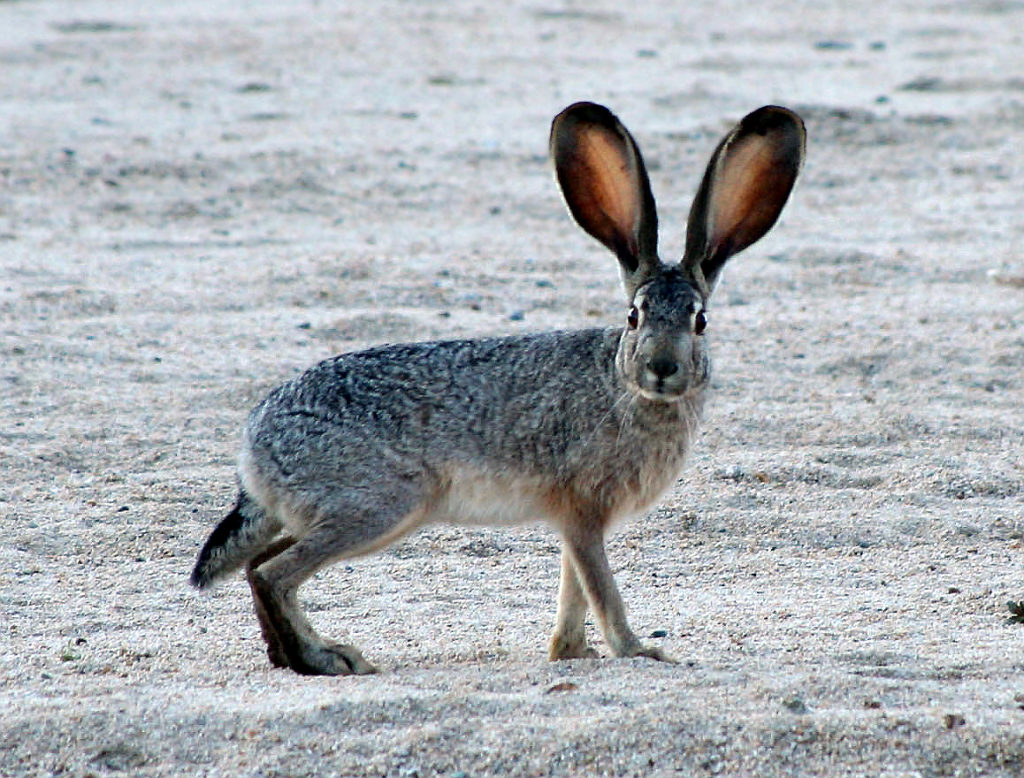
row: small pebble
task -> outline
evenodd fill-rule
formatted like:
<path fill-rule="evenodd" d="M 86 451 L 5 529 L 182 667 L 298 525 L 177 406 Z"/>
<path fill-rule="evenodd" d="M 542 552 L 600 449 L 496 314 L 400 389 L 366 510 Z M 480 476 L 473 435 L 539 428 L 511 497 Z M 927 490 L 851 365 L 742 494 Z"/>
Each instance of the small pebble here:
<path fill-rule="evenodd" d="M 846 41 L 826 40 L 815 43 L 815 48 L 822 50 L 848 50 L 852 48 L 853 44 Z"/>
<path fill-rule="evenodd" d="M 804 701 L 798 697 L 794 697 L 788 699 L 783 702 L 783 706 L 788 710 L 796 714 L 807 714 L 808 709 Z"/>
<path fill-rule="evenodd" d="M 948 713 L 943 716 L 943 724 L 948 729 L 953 729 L 965 725 L 965 719 L 962 715 L 950 713 Z"/>
<path fill-rule="evenodd" d="M 564 681 L 555 684 L 547 689 L 544 694 L 547 694 L 569 692 L 578 690 L 578 687 L 574 682 Z"/>

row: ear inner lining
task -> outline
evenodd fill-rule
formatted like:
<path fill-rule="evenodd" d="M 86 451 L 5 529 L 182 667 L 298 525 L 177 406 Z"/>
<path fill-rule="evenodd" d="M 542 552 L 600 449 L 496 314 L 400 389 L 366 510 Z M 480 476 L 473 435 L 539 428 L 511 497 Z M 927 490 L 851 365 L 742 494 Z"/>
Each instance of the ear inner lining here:
<path fill-rule="evenodd" d="M 568 138 L 575 146 L 564 151 L 559 171 L 559 180 L 571 211 L 576 219 L 584 229 L 614 252 L 619 259 L 635 269 L 638 250 L 638 233 L 642 212 L 638 193 L 642 190 L 637 165 L 619 137 L 606 127 L 592 126 L 577 126 Z"/>
<path fill-rule="evenodd" d="M 709 255 L 714 256 L 727 248 L 731 254 L 740 251 L 761 238 L 774 223 L 781 211 L 792 185 L 794 175 L 789 155 L 781 154 L 776 146 L 765 142 L 765 137 L 755 135 L 735 140 L 727 149 L 719 171 L 721 177 L 715 182 L 712 209 L 709 215 Z"/>

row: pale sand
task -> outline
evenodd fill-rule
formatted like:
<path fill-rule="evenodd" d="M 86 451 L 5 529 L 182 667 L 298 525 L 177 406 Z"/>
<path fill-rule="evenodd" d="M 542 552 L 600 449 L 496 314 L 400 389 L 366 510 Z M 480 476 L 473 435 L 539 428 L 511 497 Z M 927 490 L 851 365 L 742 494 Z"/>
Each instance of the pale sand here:
<path fill-rule="evenodd" d="M 1024 599 L 1021 571 L 1024 500 L 1024 225 L 1024 6 L 1017 2 L 769 3 L 346 2 L 0 2 L 0 638 L 0 775 L 812 775 L 1020 775 L 1024 769 L 1024 625 L 1009 623 L 1006 601 Z M 322 632 L 355 642 L 383 673 L 365 678 L 305 678 L 269 667 L 242 577 L 200 597 L 185 582 L 199 544 L 233 501 L 233 459 L 244 414 L 272 386 L 331 353 L 385 341 L 512 332 L 620 321 L 625 311 L 613 258 L 571 224 L 553 182 L 545 151 L 550 117 L 579 98 L 607 103 L 632 129 L 647 157 L 662 219 L 664 256 L 679 255 L 689 201 L 717 138 L 746 111 L 774 101 L 803 114 L 810 137 L 805 172 L 775 231 L 731 266 L 713 301 L 714 392 L 689 470 L 653 513 L 620 528 L 608 547 L 635 628 L 682 661 L 612 660 L 547 663 L 557 582 L 557 537 L 543 526 L 506 530 L 430 529 L 378 556 L 332 567 L 302 591 Z"/>

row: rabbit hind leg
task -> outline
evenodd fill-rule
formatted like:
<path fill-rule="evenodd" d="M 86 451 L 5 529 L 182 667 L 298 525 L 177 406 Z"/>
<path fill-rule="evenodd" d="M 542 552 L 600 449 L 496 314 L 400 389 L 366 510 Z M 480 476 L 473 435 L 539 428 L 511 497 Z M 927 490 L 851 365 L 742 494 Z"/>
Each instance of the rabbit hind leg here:
<path fill-rule="evenodd" d="M 297 588 L 318 570 L 336 558 L 338 554 L 324 554 L 323 540 L 314 533 L 298 541 L 294 541 L 259 566 L 250 568 L 247 573 L 270 660 L 275 666 L 285 666 L 302 675 L 336 675 L 369 674 L 376 671 L 355 647 L 327 640 L 318 635 L 298 604 Z"/>
<path fill-rule="evenodd" d="M 268 658 L 275 667 L 289 667 L 289 663 L 281 640 L 269 616 L 258 591 L 254 576 L 255 570 L 263 564 L 286 550 L 296 543 L 296 539 L 290 536 L 286 536 L 276 541 L 264 551 L 248 562 L 246 566 L 246 578 L 252 591 L 255 612 L 259 622 L 262 636 L 267 646 Z"/>
<path fill-rule="evenodd" d="M 247 573 L 271 662 L 305 675 L 359 675 L 375 673 L 376 669 L 354 646 L 325 639 L 318 634 L 301 609 L 297 595 L 298 588 L 319 570 L 340 559 L 369 553 L 388 545 L 417 526 L 419 515 L 414 512 L 397 521 L 389 521 L 380 516 L 364 521 L 350 519 L 344 522 L 320 521 L 301 539 L 284 538 L 268 550 L 263 559 L 255 558 Z"/>

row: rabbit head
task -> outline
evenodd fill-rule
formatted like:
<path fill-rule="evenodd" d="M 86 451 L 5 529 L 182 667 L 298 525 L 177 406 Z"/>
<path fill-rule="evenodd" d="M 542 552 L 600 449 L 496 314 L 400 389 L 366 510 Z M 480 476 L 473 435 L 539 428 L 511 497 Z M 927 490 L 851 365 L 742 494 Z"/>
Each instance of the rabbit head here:
<path fill-rule="evenodd" d="M 618 348 L 617 366 L 629 390 L 652 401 L 672 402 L 707 384 L 709 364 L 703 335 L 708 324 L 707 301 L 727 260 L 762 237 L 776 221 L 791 191 L 804 157 L 805 133 L 801 119 L 790 110 L 770 105 L 752 112 L 722 139 L 710 160 L 689 215 L 684 256 L 679 263 L 662 263 L 657 253 L 657 213 L 644 162 L 636 142 L 616 116 L 603 106 L 582 101 L 566 108 L 554 119 L 549 140 L 557 178 L 570 212 L 582 228 L 612 251 L 618 259 L 629 308 Z"/>

